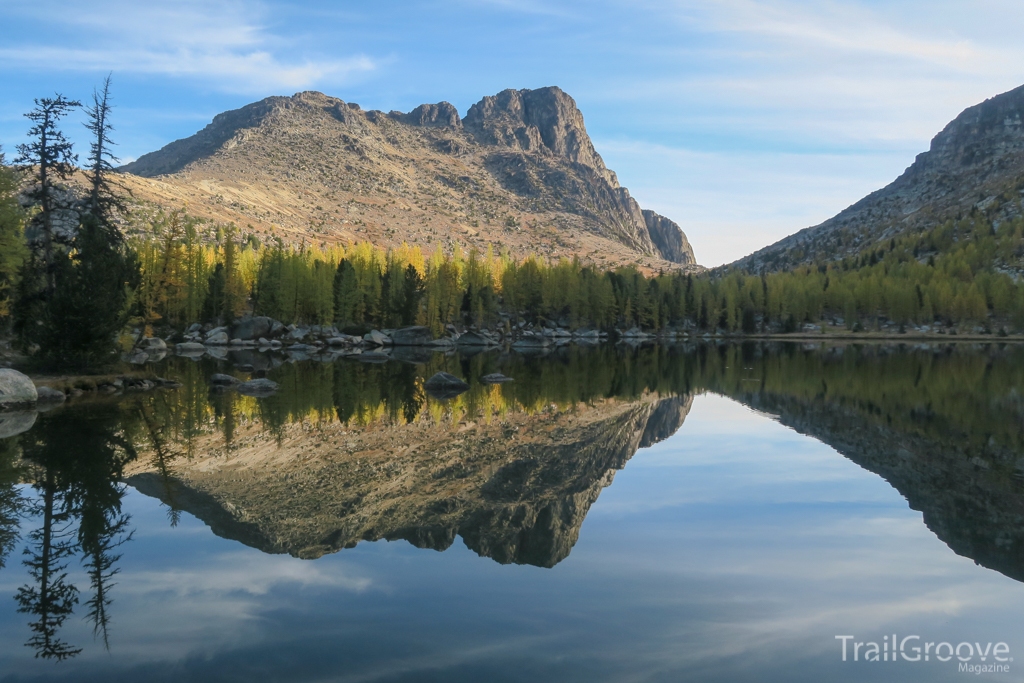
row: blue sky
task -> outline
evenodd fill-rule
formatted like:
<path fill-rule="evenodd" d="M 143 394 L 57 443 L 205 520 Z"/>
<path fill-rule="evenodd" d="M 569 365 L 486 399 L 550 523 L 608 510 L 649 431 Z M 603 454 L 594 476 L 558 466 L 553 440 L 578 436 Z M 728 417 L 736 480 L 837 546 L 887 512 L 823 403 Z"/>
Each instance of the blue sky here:
<path fill-rule="evenodd" d="M 107 72 L 113 72 L 117 135 L 121 156 L 128 160 L 200 129 L 218 112 L 270 95 L 316 89 L 369 108 L 406 111 L 423 102 L 450 101 L 463 112 L 481 96 L 509 88 L 559 85 L 576 98 L 600 154 L 639 201 L 680 223 L 706 266 L 727 262 L 828 217 L 896 177 L 944 125 L 966 107 L 1024 83 L 1024 6 L 1017 0 L 837 0 L 822 2 L 743 0 L 596 1 L 468 0 L 388 2 L 263 2 L 79 0 L 75 2 L 0 0 L 4 27 L 0 53 L 0 141 L 10 159 L 27 126 L 22 116 L 35 98 L 57 92 L 84 99 Z M 83 138 L 76 118 L 68 123 L 69 134 Z"/>

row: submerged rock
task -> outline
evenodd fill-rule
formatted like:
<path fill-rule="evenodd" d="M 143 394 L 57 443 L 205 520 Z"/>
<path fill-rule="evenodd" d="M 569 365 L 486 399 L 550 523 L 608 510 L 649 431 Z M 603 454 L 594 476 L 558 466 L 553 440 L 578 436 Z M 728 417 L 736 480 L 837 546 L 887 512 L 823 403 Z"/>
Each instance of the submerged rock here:
<path fill-rule="evenodd" d="M 24 374 L 12 369 L 0 369 L 0 407 L 8 407 L 35 403 L 38 398 L 38 392 L 32 381 Z"/>
<path fill-rule="evenodd" d="M 496 384 L 514 381 L 512 378 L 506 376 L 501 373 L 491 373 L 481 377 L 479 382 L 486 384 Z"/>
<path fill-rule="evenodd" d="M 240 383 L 241 380 L 230 375 L 219 373 L 212 375 L 210 379 L 211 384 L 218 386 L 227 386 Z"/>

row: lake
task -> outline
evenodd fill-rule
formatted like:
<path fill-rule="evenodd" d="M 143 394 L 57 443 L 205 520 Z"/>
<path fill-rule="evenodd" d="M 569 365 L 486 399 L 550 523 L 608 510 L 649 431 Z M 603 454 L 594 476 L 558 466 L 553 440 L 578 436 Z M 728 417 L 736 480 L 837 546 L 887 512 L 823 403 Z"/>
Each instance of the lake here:
<path fill-rule="evenodd" d="M 995 681 L 1024 681 L 1014 657 L 1024 650 L 1024 348 L 1012 345 L 708 344 L 563 348 L 542 355 L 417 353 L 380 363 L 305 360 L 240 351 L 223 360 L 168 358 L 152 368 L 178 388 L 80 399 L 34 417 L 32 428 L 0 441 L 0 681 L 951 681 L 982 669 Z M 210 386 L 213 373 L 266 376 L 281 384 L 277 395 L 259 399 Z M 466 379 L 470 390 L 453 397 L 435 396 L 423 384 L 438 370 Z M 515 381 L 485 385 L 479 378 L 496 371 Z"/>

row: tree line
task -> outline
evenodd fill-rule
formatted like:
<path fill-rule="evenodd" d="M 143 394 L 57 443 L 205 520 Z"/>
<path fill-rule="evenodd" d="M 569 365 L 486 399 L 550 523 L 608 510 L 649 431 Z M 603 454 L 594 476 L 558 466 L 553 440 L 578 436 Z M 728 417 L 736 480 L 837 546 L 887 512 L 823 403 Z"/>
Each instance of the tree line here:
<path fill-rule="evenodd" d="M 420 324 L 439 334 L 449 324 L 486 326 L 549 321 L 568 327 L 663 329 L 669 327 L 736 333 L 790 332 L 807 323 L 834 322 L 855 330 L 878 328 L 883 324 L 984 328 L 1011 331 L 1024 330 L 1024 287 L 1016 276 L 992 267 L 998 255 L 1024 252 L 1024 218 L 995 225 L 982 215 L 944 224 L 841 261 L 764 274 L 741 272 L 693 274 L 673 273 L 646 274 L 630 266 L 603 270 L 575 259 L 548 260 L 533 256 L 522 258 L 439 247 L 426 255 L 417 247 L 381 248 L 365 242 L 347 246 L 287 245 L 278 239 L 262 245 L 252 234 L 241 240 L 229 225 L 216 243 L 200 242 L 195 220 L 178 211 L 153 221 L 153 233 L 134 244 L 143 263 L 140 296 L 148 323 L 163 322 L 177 329 L 196 321 L 232 319 L 248 311 L 290 323 L 330 325 L 353 329 L 388 328 Z"/>
<path fill-rule="evenodd" d="M 1014 270 L 993 265 L 1019 262 L 1024 250 L 1024 219 L 996 222 L 979 212 L 865 250 L 855 257 L 778 272 L 646 273 L 630 265 L 607 270 L 575 259 L 521 258 L 438 246 L 427 253 L 411 246 L 287 244 L 279 238 L 242 233 L 233 225 L 212 226 L 181 210 L 129 217 L 112 172 L 109 77 L 86 111 L 93 140 L 84 166 L 85 188 L 73 189 L 78 158 L 59 128 L 60 119 L 81 104 L 59 96 L 39 100 L 28 116 L 33 125 L 13 167 L 0 163 L 0 324 L 12 329 L 23 348 L 50 365 L 95 365 L 115 356 L 117 338 L 129 328 L 166 336 L 195 323 L 230 322 L 244 314 L 268 315 L 285 323 L 332 325 L 353 331 L 420 324 L 440 335 L 447 326 L 512 326 L 523 321 L 605 329 L 638 327 L 652 332 L 670 327 L 740 334 L 795 331 L 804 325 L 829 321 L 859 331 L 891 324 L 975 328 L 1008 332 L 1024 330 L 1024 287 Z M 130 240 L 121 229 L 127 223 L 136 227 Z"/>

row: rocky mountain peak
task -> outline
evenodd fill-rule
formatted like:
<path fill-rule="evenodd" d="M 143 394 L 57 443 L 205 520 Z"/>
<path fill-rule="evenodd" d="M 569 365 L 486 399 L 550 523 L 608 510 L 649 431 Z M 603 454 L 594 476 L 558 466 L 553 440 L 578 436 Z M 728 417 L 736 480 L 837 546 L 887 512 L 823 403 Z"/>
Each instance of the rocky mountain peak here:
<path fill-rule="evenodd" d="M 614 173 L 608 169 L 594 147 L 586 131 L 582 114 L 571 97 L 555 85 L 538 89 L 505 90 L 494 96 L 488 96 L 471 106 L 463 124 L 483 143 L 527 151 L 544 151 L 594 169 L 617 188 L 618 183 Z"/>
<path fill-rule="evenodd" d="M 458 129 L 462 127 L 462 121 L 456 108 L 445 100 L 436 104 L 421 104 L 406 115 L 399 112 L 391 112 L 389 116 L 409 125 L 424 127 L 447 128 Z"/>
<path fill-rule="evenodd" d="M 1024 124 L 1021 119 L 1024 112 L 1024 85 L 966 109 L 933 138 L 929 152 L 919 155 L 917 160 L 923 167 L 933 167 L 942 163 L 958 166 L 965 166 L 982 163 L 989 159 L 1024 150 Z"/>

